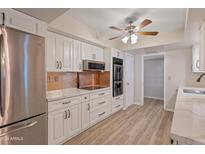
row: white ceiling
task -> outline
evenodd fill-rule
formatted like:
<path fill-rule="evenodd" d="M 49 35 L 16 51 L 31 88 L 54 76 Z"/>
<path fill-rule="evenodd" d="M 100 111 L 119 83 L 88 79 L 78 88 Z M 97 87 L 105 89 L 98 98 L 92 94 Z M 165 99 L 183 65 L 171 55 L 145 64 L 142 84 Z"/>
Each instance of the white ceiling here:
<path fill-rule="evenodd" d="M 57 18 L 59 16 L 64 13 L 69 9 L 67 8 L 17 8 L 14 10 L 17 10 L 26 14 L 34 17 L 41 20 L 46 22 L 49 23 L 53 20 Z"/>
<path fill-rule="evenodd" d="M 74 17 L 74 18 L 83 22 L 96 31 L 108 37 L 117 36 L 115 35 L 121 34 L 121 32 L 115 31 L 108 28 L 110 26 L 116 26 L 120 28 L 124 28 L 127 24 L 126 19 L 131 17 L 132 18 L 136 19 L 135 25 L 139 24 L 142 20 L 143 21 L 145 18 L 150 19 L 154 22 L 142 30 L 149 31 L 170 32 L 175 31 L 180 29 L 184 29 L 186 13 L 186 9 L 176 8 L 172 9 L 168 9 L 154 8 L 156 9 L 148 8 L 150 9 L 143 8 L 139 9 L 131 8 L 122 8 L 118 9 L 114 8 L 93 8 L 95 9 L 87 8 L 77 8 L 75 9 L 70 9 L 67 13 L 67 15 Z"/>

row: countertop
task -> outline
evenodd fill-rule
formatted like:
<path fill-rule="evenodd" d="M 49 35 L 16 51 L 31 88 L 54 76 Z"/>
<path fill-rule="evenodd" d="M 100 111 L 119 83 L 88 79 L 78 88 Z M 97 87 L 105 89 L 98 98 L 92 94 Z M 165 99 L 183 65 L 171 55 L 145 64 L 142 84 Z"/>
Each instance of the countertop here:
<path fill-rule="evenodd" d="M 46 94 L 46 95 L 48 102 L 53 101 L 54 101 L 67 98 L 81 95 L 88 94 L 92 93 L 106 90 L 110 90 L 112 88 L 108 87 L 103 88 L 94 90 L 87 90 L 75 88 L 71 88 L 59 90 L 48 91 Z"/>
<path fill-rule="evenodd" d="M 201 94 L 188 94 L 183 92 L 184 88 L 189 89 L 200 89 L 205 90 L 205 88 L 204 88 L 183 87 L 183 88 L 179 88 L 178 91 L 176 103 L 174 113 L 171 130 L 171 138 L 176 141 L 179 141 L 179 144 L 205 144 L 205 95 Z"/>

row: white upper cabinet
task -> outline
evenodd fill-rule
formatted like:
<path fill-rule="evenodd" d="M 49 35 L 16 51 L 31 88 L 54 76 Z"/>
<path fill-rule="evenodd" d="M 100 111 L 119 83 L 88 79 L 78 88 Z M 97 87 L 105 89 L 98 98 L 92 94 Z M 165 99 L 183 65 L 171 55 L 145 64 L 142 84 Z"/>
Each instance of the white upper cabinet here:
<path fill-rule="evenodd" d="M 72 39 L 64 37 L 63 42 L 63 57 L 62 59 L 63 63 L 63 67 L 64 71 L 72 71 L 72 61 L 73 63 L 72 56 Z"/>
<path fill-rule="evenodd" d="M 82 43 L 80 41 L 74 40 L 72 42 L 72 48 L 73 62 L 73 71 L 77 72 L 81 72 L 82 70 Z"/>
<path fill-rule="evenodd" d="M 56 58 L 56 54 L 55 39 L 55 35 L 54 33 L 50 33 L 50 31 L 47 35 L 46 40 L 46 65 L 47 71 L 56 71 L 57 67 Z"/>
<path fill-rule="evenodd" d="M 199 61 L 199 56 L 200 58 L 199 53 L 199 45 L 194 45 L 192 48 L 192 72 L 200 72 L 200 69 L 199 64 L 200 64 Z"/>
<path fill-rule="evenodd" d="M 113 48 L 111 50 L 111 56 L 114 57 L 122 59 L 124 59 L 124 53 L 121 51 L 117 49 Z"/>
<path fill-rule="evenodd" d="M 82 48 L 83 56 L 82 58 L 86 60 L 92 60 L 99 61 L 103 61 L 103 49 L 99 47 L 86 43 L 82 43 Z"/>
<path fill-rule="evenodd" d="M 205 70 L 205 23 L 204 21 L 200 29 L 200 38 L 199 45 L 200 43 L 199 48 L 199 70 L 204 72 Z"/>
<path fill-rule="evenodd" d="M 47 27 L 47 23 L 46 23 L 42 21 L 27 15 L 18 11 L 11 9 L 0 9 L 0 12 L 5 14 L 5 19 L 4 24 L 9 27 L 21 30 L 22 31 L 28 32 L 34 34 L 45 37 L 46 35 Z M 1 25 L 3 21 L 1 18 Z"/>
<path fill-rule="evenodd" d="M 72 39 L 50 32 L 48 32 L 46 39 L 46 63 L 47 71 L 51 72 L 52 71 L 56 72 L 63 71 L 61 72 L 69 71 L 73 71 L 72 68 L 72 47 Z"/>
<path fill-rule="evenodd" d="M 197 73 L 205 72 L 205 22 L 203 22 L 200 28 L 199 33 L 199 43 L 194 45 L 193 44 L 192 51 L 192 72 L 197 72 L 195 73 L 199 72 Z"/>

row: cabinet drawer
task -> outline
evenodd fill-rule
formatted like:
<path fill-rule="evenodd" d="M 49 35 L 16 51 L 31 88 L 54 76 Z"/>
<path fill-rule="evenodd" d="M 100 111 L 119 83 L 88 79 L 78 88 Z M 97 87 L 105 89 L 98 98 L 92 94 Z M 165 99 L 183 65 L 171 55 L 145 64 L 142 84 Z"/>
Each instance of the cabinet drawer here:
<path fill-rule="evenodd" d="M 108 104 L 106 105 L 101 108 L 97 109 L 92 112 L 91 113 L 90 117 L 91 121 L 91 124 L 93 124 L 100 121 L 100 120 L 104 120 L 103 119 L 111 114 L 111 106 L 112 105 Z"/>
<path fill-rule="evenodd" d="M 78 97 L 74 97 L 61 100 L 58 101 L 48 102 L 48 112 L 49 112 L 60 109 L 67 107 L 71 105 L 73 105 L 81 103 L 81 98 L 79 95 Z"/>
<path fill-rule="evenodd" d="M 123 95 L 118 96 L 114 97 L 113 96 L 113 101 L 116 101 L 123 100 Z"/>
<path fill-rule="evenodd" d="M 84 95 L 82 95 L 82 102 L 89 101 L 90 99 L 90 95 L 88 94 Z"/>
<path fill-rule="evenodd" d="M 111 91 L 110 90 L 106 90 L 104 91 L 97 92 L 95 93 L 91 93 L 90 95 L 90 99 L 94 99 L 106 96 L 111 95 Z"/>
<path fill-rule="evenodd" d="M 123 100 L 119 100 L 119 101 L 112 102 L 112 113 L 114 113 L 120 110 L 121 108 L 122 110 L 123 104 Z"/>
<path fill-rule="evenodd" d="M 91 113 L 94 109 L 95 110 L 101 107 L 106 105 L 111 104 L 111 98 L 107 97 L 109 98 L 101 99 L 103 98 L 92 100 L 90 104 L 91 106 Z"/>

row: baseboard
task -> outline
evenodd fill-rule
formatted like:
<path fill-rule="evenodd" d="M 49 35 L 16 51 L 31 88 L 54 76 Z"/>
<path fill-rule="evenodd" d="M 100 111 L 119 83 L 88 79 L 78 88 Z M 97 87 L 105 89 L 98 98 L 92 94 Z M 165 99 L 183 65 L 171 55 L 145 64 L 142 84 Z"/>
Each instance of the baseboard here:
<path fill-rule="evenodd" d="M 149 96 L 144 96 L 144 98 L 156 99 L 160 100 L 164 100 L 164 98 L 155 97 Z"/>
<path fill-rule="evenodd" d="M 172 112 L 174 112 L 174 109 L 170 109 L 165 107 L 164 110 Z"/>
<path fill-rule="evenodd" d="M 141 102 L 134 102 L 134 104 L 141 106 L 142 106 Z"/>

